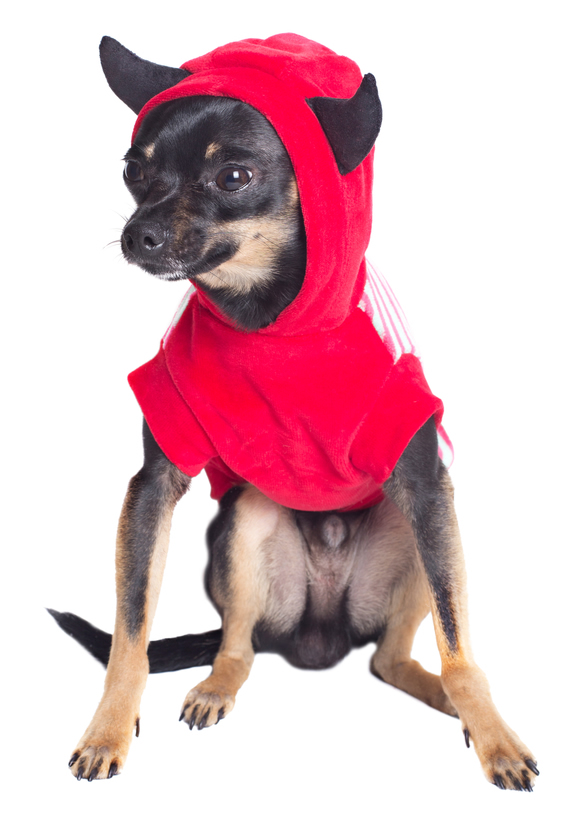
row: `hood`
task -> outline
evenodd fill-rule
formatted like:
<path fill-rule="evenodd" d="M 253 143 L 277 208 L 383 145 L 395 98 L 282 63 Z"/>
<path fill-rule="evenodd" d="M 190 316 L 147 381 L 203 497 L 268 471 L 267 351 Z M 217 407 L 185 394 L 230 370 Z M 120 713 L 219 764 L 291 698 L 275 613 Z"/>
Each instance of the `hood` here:
<path fill-rule="evenodd" d="M 256 332 L 270 336 L 292 336 L 328 331 L 341 326 L 357 305 L 365 284 L 365 253 L 370 237 L 372 213 L 372 165 L 374 148 L 356 168 L 346 174 L 341 174 L 334 153 L 322 126 L 307 100 L 323 97 L 349 100 L 361 86 L 362 74 L 354 62 L 315 42 L 294 34 L 281 34 L 265 39 L 247 39 L 220 47 L 201 57 L 187 61 L 181 67 L 191 73 L 185 79 L 150 99 L 140 111 L 133 132 L 133 141 L 146 114 L 157 105 L 183 97 L 207 95 L 231 97 L 251 105 L 266 117 L 277 132 L 291 159 L 297 180 L 307 239 L 307 266 L 303 285 L 298 295 L 273 323 Z M 198 289 L 199 302 L 216 313 L 216 309 Z"/>

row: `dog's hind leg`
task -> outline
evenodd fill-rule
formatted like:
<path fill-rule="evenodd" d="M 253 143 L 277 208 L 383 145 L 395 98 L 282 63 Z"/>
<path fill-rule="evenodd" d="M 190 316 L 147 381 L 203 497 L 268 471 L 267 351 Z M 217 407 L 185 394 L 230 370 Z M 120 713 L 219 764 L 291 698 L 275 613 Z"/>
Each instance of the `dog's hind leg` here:
<path fill-rule="evenodd" d="M 418 552 L 428 581 L 431 609 L 442 666 L 441 680 L 444 688 L 459 716 L 467 744 L 472 740 L 486 777 L 499 787 L 530 791 L 537 771 L 536 762 L 530 751 L 501 718 L 492 700 L 486 677 L 473 660 L 468 633 L 466 579 L 460 538 L 453 503 L 453 490 L 447 471 L 438 459 L 435 424 L 431 419 L 414 437 L 400 459 L 391 477 L 385 485 L 385 492 L 396 504 L 411 524 L 416 540 Z"/>
<path fill-rule="evenodd" d="M 117 609 L 115 626 L 103 695 L 92 721 L 71 757 L 70 766 L 76 778 L 98 779 L 111 777 L 121 771 L 127 755 L 134 729 L 139 730 L 139 707 L 149 669 L 147 650 L 151 626 L 157 602 L 166 557 L 172 513 L 176 503 L 188 488 L 189 479 L 169 462 L 158 447 L 145 423 L 144 432 L 144 466 L 130 482 L 119 522 L 116 556 Z"/>
<path fill-rule="evenodd" d="M 225 528 L 211 553 L 211 571 L 209 577 L 209 591 L 223 618 L 223 636 L 220 649 L 214 661 L 211 675 L 189 692 L 184 701 L 180 718 L 190 726 L 200 729 L 217 723 L 233 709 L 237 692 L 249 675 L 254 658 L 252 635 L 255 625 L 266 613 L 269 590 L 269 579 L 266 558 L 266 543 L 275 533 L 286 511 L 251 486 L 245 486 L 229 511 Z"/>
<path fill-rule="evenodd" d="M 383 634 L 377 642 L 377 648 L 371 660 L 371 670 L 375 676 L 431 706 L 436 709 L 453 716 L 457 716 L 456 710 L 444 691 L 440 677 L 425 670 L 418 661 L 411 658 L 411 651 L 414 638 L 420 623 L 426 617 L 430 610 L 429 596 L 424 576 L 419 571 L 419 567 L 415 569 L 403 579 L 393 592 L 389 609 L 389 617 Z"/>

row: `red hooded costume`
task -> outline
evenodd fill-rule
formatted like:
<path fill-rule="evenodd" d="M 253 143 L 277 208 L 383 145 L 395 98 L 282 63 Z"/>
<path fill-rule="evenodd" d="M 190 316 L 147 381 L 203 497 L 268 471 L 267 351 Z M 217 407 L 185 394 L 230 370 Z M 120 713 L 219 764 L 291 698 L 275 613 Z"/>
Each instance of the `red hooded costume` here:
<path fill-rule="evenodd" d="M 277 503 L 300 510 L 347 510 L 370 506 L 382 499 L 382 487 L 412 436 L 434 414 L 439 430 L 441 448 L 450 453 L 450 445 L 440 425 L 443 404 L 428 388 L 420 363 L 402 329 L 402 314 L 382 278 L 368 274 L 364 255 L 371 232 L 372 152 L 356 169 L 342 176 L 322 127 L 306 100 L 314 97 L 351 98 L 363 79 L 356 63 L 295 34 L 232 43 L 182 65 L 191 75 L 149 101 L 139 115 L 132 138 L 147 112 L 158 104 L 185 96 L 210 95 L 235 98 L 253 106 L 271 122 L 291 158 L 299 190 L 307 241 L 307 267 L 301 292 L 271 325 L 250 334 L 237 329 L 199 289 L 186 296 L 154 359 L 132 373 L 129 380 L 156 441 L 169 459 L 190 477 L 205 469 L 217 500 L 233 485 L 250 482 Z"/>

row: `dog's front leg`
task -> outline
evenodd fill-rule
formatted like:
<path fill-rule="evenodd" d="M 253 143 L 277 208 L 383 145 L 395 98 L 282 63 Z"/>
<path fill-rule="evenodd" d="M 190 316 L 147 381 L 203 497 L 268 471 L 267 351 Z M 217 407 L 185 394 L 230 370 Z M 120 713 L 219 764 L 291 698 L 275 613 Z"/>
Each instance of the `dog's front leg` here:
<path fill-rule="evenodd" d="M 200 729 L 216 724 L 233 709 L 237 693 L 250 674 L 254 658 L 252 635 L 255 625 L 266 613 L 271 580 L 267 547 L 280 527 L 286 526 L 287 509 L 282 508 L 252 486 L 247 485 L 242 488 L 218 541 L 213 546 L 210 591 L 222 617 L 223 636 L 220 648 L 215 658 L 211 675 L 189 692 L 185 699 L 180 718 L 190 726 Z"/>
<path fill-rule="evenodd" d="M 396 504 L 411 523 L 416 539 L 418 550 L 429 584 L 432 613 L 442 665 L 442 681 L 444 689 L 460 716 L 467 744 L 472 739 L 487 779 L 499 787 L 530 791 L 537 771 L 535 759 L 529 750 L 503 720 L 492 701 L 486 677 L 473 660 L 468 637 L 466 582 L 463 556 L 453 502 L 453 488 L 446 470 L 439 460 L 435 427 L 432 418 L 414 437 L 400 459 L 392 476 L 385 485 L 385 492 Z"/>
<path fill-rule="evenodd" d="M 93 779 L 109 778 L 122 771 L 135 727 L 138 735 L 140 701 L 149 670 L 147 652 L 150 630 L 156 606 L 166 558 L 172 513 L 175 505 L 188 488 L 190 479 L 169 462 L 158 447 L 145 423 L 143 428 L 144 462 L 142 469 L 130 481 L 118 526 L 116 560 L 117 607 L 115 628 L 102 698 L 92 721 L 71 757 L 70 766 L 75 777 Z"/>

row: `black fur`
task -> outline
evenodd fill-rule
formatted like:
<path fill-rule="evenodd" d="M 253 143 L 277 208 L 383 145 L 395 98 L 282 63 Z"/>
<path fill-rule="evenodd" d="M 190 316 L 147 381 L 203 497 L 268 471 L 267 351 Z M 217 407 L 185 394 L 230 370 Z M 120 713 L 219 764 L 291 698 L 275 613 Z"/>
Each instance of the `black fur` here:
<path fill-rule="evenodd" d="M 254 651 L 275 651 L 303 669 L 332 667 L 355 646 L 379 641 L 371 665 L 375 674 L 447 714 L 459 714 L 467 746 L 472 738 L 489 780 L 501 788 L 532 790 L 531 773 L 538 774 L 536 761 L 496 713 L 483 676 L 463 650 L 464 575 L 452 502 L 452 488 L 439 458 L 436 427 L 431 418 L 412 439 L 383 488 L 389 500 L 358 513 L 278 511 L 278 532 L 262 540 L 264 578 L 271 578 L 269 595 L 260 607 L 245 606 L 243 592 L 236 596 L 235 546 L 245 538 L 233 533 L 239 517 L 235 502 L 249 492 L 235 487 L 224 497 L 208 535 L 210 557 L 206 577 L 207 592 L 226 620 L 225 641 L 221 630 L 152 642 L 147 649 L 151 673 L 213 664 L 213 675 L 188 694 L 180 719 L 200 729 L 224 718 L 248 673 Z M 147 115 L 126 160 L 125 177 L 139 207 L 124 229 L 122 244 L 125 256 L 151 273 L 169 279 L 194 279 L 241 330 L 255 330 L 271 323 L 296 296 L 302 284 L 306 262 L 305 233 L 290 161 L 274 130 L 256 110 L 235 100 L 191 97 L 164 104 Z M 149 566 L 155 546 L 163 553 L 172 509 L 190 481 L 164 457 L 145 423 L 143 468 L 131 481 L 120 524 L 117 561 L 118 608 L 116 645 L 110 659 L 111 637 L 73 615 L 50 611 L 58 624 L 104 664 L 111 660 L 103 701 L 69 763 L 77 779 L 111 778 L 121 769 L 134 722 L 139 733 L 138 702 L 146 670 L 145 639 L 139 636 L 145 620 Z M 354 170 L 370 151 L 381 124 L 381 111 L 374 78 L 367 74 L 352 100 L 316 98 L 309 101 L 329 140 L 341 174 Z M 182 79 L 186 72 L 145 62 L 107 37 L 101 45 L 103 67 L 111 87 L 136 113 L 151 96 Z M 412 539 L 390 523 L 397 518 L 396 505 L 411 526 L 433 599 L 432 609 L 443 667 L 441 682 L 409 659 L 410 626 L 427 608 Z M 378 544 L 403 543 L 385 580 L 376 581 L 390 564 Z M 228 613 L 238 598 L 238 621 L 253 622 L 253 628 L 229 628 Z M 414 603 L 399 609 L 390 595 L 378 606 L 380 585 L 383 592 L 403 589 L 397 600 Z M 260 502 L 241 507 L 243 523 Z M 269 237 L 269 245 L 259 245 L 262 227 Z M 126 637 L 134 656 L 128 661 Z M 361 558 L 376 552 L 381 558 Z"/>
<path fill-rule="evenodd" d="M 138 207 L 123 230 L 122 248 L 125 258 L 152 274 L 167 279 L 194 279 L 225 315 L 243 330 L 253 331 L 273 322 L 295 297 L 302 286 L 306 264 L 306 240 L 302 213 L 295 197 L 295 177 L 288 154 L 269 122 L 251 106 L 225 97 L 185 97 L 158 106 L 147 114 L 126 157 L 124 179 Z M 132 482 L 124 576 L 128 586 L 125 609 L 129 634 L 134 635 L 143 621 L 148 569 L 157 523 L 169 488 L 187 489 L 187 482 L 173 483 L 176 471 L 161 452 L 144 423 L 145 464 Z M 439 470 L 435 428 L 432 421 L 407 448 L 386 491 L 407 494 L 412 506 L 414 530 L 419 531 L 421 553 L 451 641 L 455 639 L 442 550 L 432 550 L 431 530 L 442 523 L 435 494 Z M 359 639 L 347 615 L 345 593 L 337 598 L 330 618 L 316 616 L 309 592 L 304 613 L 296 627 L 281 640 L 272 636 L 264 625 L 255 628 L 255 649 L 277 651 L 294 664 L 308 669 L 333 665 L 357 645 L 379 638 L 381 628 Z M 382 115 L 375 79 L 369 73 L 351 99 L 312 98 L 307 101 L 321 123 L 343 174 L 353 170 L 367 156 L 379 132 Z M 186 72 L 147 63 L 108 38 L 101 42 L 102 63 L 111 88 L 136 111 L 156 92 L 181 80 Z M 265 271 L 244 293 L 232 286 L 217 287 L 203 275 L 215 272 L 237 254 L 255 224 L 257 240 L 262 222 L 283 222 L 282 236 L 272 250 L 263 251 Z M 218 607 L 212 593 L 227 589 L 231 532 L 239 490 L 234 488 L 223 498 L 218 515 L 208 530 L 209 562 L 205 579 L 208 594 Z M 330 513 L 294 512 L 306 545 L 324 547 L 323 526 Z M 250 181 L 235 192 L 219 187 L 221 173 L 230 168 L 246 172 Z M 100 633 L 74 623 L 75 638 L 99 639 Z M 165 648 L 171 664 L 176 663 L 182 644 Z M 345 516 L 346 530 L 340 542 L 345 545 L 350 523 L 360 512 Z"/>
<path fill-rule="evenodd" d="M 125 181 L 138 206 L 123 230 L 122 247 L 125 258 L 152 274 L 169 279 L 197 279 L 198 284 L 226 315 L 244 330 L 255 330 L 272 322 L 296 296 L 302 284 L 306 265 L 306 241 L 302 212 L 291 201 L 294 177 L 290 160 L 278 136 L 264 117 L 250 106 L 232 99 L 208 97 L 189 97 L 164 104 L 151 111 L 143 121 L 134 144 L 125 156 L 140 176 L 140 180 L 130 180 L 125 173 Z M 284 221 L 283 233 L 276 245 L 261 235 L 259 223 L 252 238 L 268 247 L 264 262 L 269 280 L 243 293 L 232 289 L 212 287 L 201 278 L 202 273 L 212 272 L 235 255 L 243 242 L 247 223 L 258 218 Z M 223 191 L 215 182 L 221 171 L 229 167 L 241 167 L 253 175 L 247 187 L 235 192 Z M 210 144 L 219 146 L 211 156 L 205 157 Z"/>
<path fill-rule="evenodd" d="M 439 458 L 437 436 L 434 421 L 432 417 L 412 439 L 400 459 L 391 477 L 384 486 L 385 493 L 394 500 L 411 522 L 415 535 L 418 548 L 437 607 L 450 652 L 455 654 L 458 650 L 458 628 L 453 607 L 451 579 L 455 569 L 448 538 L 448 530 L 452 524 L 444 492 L 444 480 L 446 470 Z"/>
<path fill-rule="evenodd" d="M 130 501 L 125 507 L 129 520 L 127 524 L 128 532 L 124 547 L 123 575 L 126 588 L 124 610 L 128 634 L 132 639 L 136 636 L 144 620 L 149 567 L 157 531 L 157 527 L 172 495 L 176 501 L 186 492 L 190 479 L 169 462 L 156 443 L 145 421 L 143 427 L 144 461 L 143 467 L 132 479 L 129 491 Z"/>
<path fill-rule="evenodd" d="M 235 511 L 236 501 L 243 491 L 242 487 L 232 487 L 220 500 L 219 509 L 216 516 L 211 522 L 207 530 L 207 543 L 209 558 L 204 577 L 205 588 L 208 596 L 220 615 L 220 609 L 213 597 L 214 591 L 218 589 L 223 593 L 228 590 L 228 576 L 230 569 L 229 552 L 235 520 Z"/>
<path fill-rule="evenodd" d="M 181 636 L 171 639 L 164 639 L 150 642 L 148 649 L 150 673 L 160 673 L 181 670 L 197 666 L 211 666 L 219 649 L 222 638 L 222 630 L 218 629 L 202 633 Z M 81 645 L 105 667 L 108 663 L 112 639 L 112 635 L 97 628 L 85 620 L 71 613 L 62 613 L 48 609 L 60 628 Z"/>
<path fill-rule="evenodd" d="M 305 610 L 297 626 L 285 636 L 273 635 L 267 625 L 261 622 L 257 624 L 254 630 L 252 641 L 255 652 L 270 652 L 282 655 L 292 666 L 302 669 L 325 669 L 334 666 L 347 656 L 353 647 L 349 621 L 345 609 L 345 599 L 340 606 L 335 606 L 333 616 L 326 619 L 318 619 L 308 599 Z"/>
<path fill-rule="evenodd" d="M 294 666 L 305 669 L 321 669 L 330 667 L 341 661 L 355 647 L 377 640 L 381 630 L 375 630 L 371 636 L 359 636 L 354 629 L 346 609 L 347 596 L 345 592 L 333 606 L 329 617 L 320 617 L 315 610 L 309 590 L 304 613 L 293 629 L 282 635 L 271 631 L 266 622 L 257 623 L 253 633 L 252 640 L 254 652 L 273 652 L 281 655 Z M 215 591 L 226 593 L 228 589 L 228 576 L 230 572 L 231 542 L 236 520 L 235 508 L 237 500 L 244 490 L 240 487 L 232 487 L 221 500 L 218 514 L 210 525 L 207 534 L 209 561 L 205 576 L 205 582 L 208 595 L 218 612 L 221 613 L 220 604 L 216 599 Z M 295 522 L 301 533 L 303 541 L 309 548 L 316 548 L 318 555 L 323 558 L 327 555 L 325 542 L 322 538 L 322 529 L 326 520 L 334 515 L 332 511 L 318 512 L 294 511 Z M 361 518 L 367 511 L 355 511 L 341 516 L 346 529 L 341 548 L 348 539 L 350 522 Z"/>
<path fill-rule="evenodd" d="M 328 616 L 317 614 L 309 587 L 304 613 L 291 631 L 281 634 L 273 632 L 266 622 L 259 622 L 254 629 L 252 640 L 255 653 L 272 652 L 280 655 L 295 667 L 305 669 L 323 669 L 333 666 L 342 660 L 351 650 L 377 641 L 384 632 L 384 626 L 374 629 L 368 634 L 358 634 L 347 612 L 347 590 L 335 601 Z M 205 575 L 207 594 L 220 614 L 222 608 L 216 594 L 226 594 L 229 588 L 228 579 L 230 571 L 231 541 L 236 519 L 235 510 L 237 500 L 243 492 L 242 487 L 232 487 L 221 500 L 218 513 L 210 525 L 207 534 L 209 561 Z M 209 632 L 153 641 L 149 644 L 148 654 L 151 673 L 177 670 L 202 665 L 211 665 L 220 645 L 222 634 L 221 629 Z M 48 610 L 61 628 L 85 648 L 102 664 L 107 665 L 112 637 L 75 615 Z M 294 517 L 305 545 L 323 559 L 328 555 L 323 531 L 326 521 L 334 516 L 333 512 L 314 512 L 294 511 Z M 345 529 L 339 547 L 343 549 L 351 535 L 351 524 L 359 525 L 370 510 L 376 512 L 376 508 L 354 511 L 339 516 Z M 167 469 L 157 452 L 147 465 Z M 146 587 L 137 583 L 138 602 L 144 600 Z M 145 424 L 144 434 L 149 438 L 149 431 Z M 148 440 L 147 445 L 151 451 L 153 441 Z"/>

